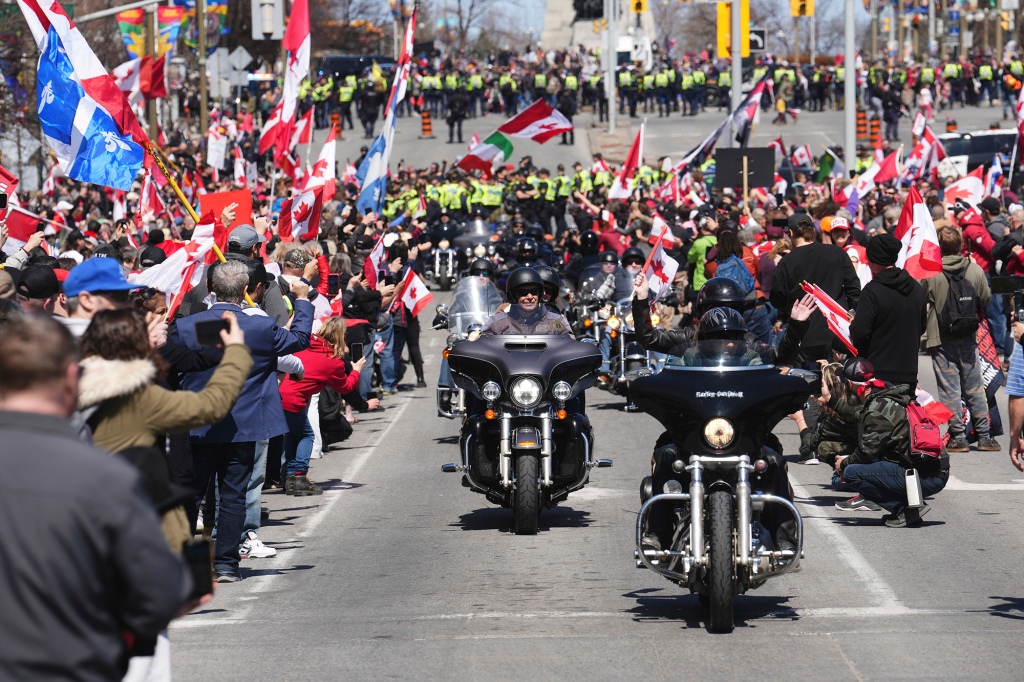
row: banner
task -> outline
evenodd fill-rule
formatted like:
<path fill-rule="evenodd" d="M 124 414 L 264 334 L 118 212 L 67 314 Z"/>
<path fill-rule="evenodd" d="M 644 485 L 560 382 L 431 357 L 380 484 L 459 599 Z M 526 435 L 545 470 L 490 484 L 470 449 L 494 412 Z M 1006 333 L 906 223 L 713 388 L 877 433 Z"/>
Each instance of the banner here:
<path fill-rule="evenodd" d="M 118 13 L 116 17 L 123 41 L 130 59 L 140 58 L 145 51 L 144 9 L 132 9 Z"/>
<path fill-rule="evenodd" d="M 227 6 L 227 0 L 207 0 L 206 7 L 207 50 L 209 55 L 217 49 L 220 37 L 226 24 Z M 174 4 L 183 9 L 183 16 L 181 22 L 181 30 L 183 35 L 184 43 L 194 51 L 198 49 L 198 35 L 195 18 L 196 0 L 174 0 Z"/>
<path fill-rule="evenodd" d="M 180 31 L 182 21 L 185 11 L 183 7 L 169 6 L 159 6 L 157 10 L 158 42 L 158 55 L 164 55 L 169 53 L 173 57 Z"/>

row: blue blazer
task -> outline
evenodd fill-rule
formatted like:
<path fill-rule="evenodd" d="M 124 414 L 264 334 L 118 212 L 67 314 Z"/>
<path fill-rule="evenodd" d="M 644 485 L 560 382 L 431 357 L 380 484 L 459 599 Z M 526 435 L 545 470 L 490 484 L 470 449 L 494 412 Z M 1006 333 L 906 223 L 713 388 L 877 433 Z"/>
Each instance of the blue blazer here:
<path fill-rule="evenodd" d="M 274 437 L 289 431 L 284 416 L 277 380 L 277 356 L 295 353 L 309 347 L 314 308 L 308 300 L 297 300 L 294 306 L 294 315 L 290 330 L 279 326 L 274 318 L 260 315 L 247 315 L 235 304 L 216 303 L 211 309 L 177 320 L 172 339 L 187 348 L 200 348 L 195 335 L 196 321 L 219 319 L 224 311 L 234 311 L 252 355 L 253 367 L 236 403 L 227 417 L 215 424 L 194 429 L 190 433 L 192 442 L 205 444 L 258 441 Z M 215 370 L 211 370 L 182 374 L 181 386 L 185 390 L 200 391 L 207 383 Z"/>

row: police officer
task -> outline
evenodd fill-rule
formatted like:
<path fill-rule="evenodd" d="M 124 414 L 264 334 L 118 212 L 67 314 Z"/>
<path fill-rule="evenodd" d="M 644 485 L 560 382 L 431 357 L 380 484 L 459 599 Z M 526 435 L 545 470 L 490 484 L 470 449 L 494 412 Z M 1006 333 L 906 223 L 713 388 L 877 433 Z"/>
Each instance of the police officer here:
<path fill-rule="evenodd" d="M 345 120 L 347 120 L 349 129 L 354 129 L 354 125 L 352 115 L 352 105 L 356 90 L 355 86 L 346 78 L 339 87 L 337 94 L 340 111 L 340 117 L 342 129 L 344 129 Z"/>

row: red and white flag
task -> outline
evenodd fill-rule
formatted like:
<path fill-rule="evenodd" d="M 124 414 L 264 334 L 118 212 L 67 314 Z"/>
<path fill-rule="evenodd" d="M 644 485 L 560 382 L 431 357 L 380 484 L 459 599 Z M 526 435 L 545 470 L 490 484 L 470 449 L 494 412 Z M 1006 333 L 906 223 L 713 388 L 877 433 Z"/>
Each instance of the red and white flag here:
<path fill-rule="evenodd" d="M 573 129 L 572 123 L 563 115 L 542 99 L 540 99 L 500 126 L 497 131 L 509 136 L 527 138 L 542 144 L 553 137 Z"/>
<path fill-rule="evenodd" d="M 929 126 L 925 125 L 918 141 L 905 160 L 904 179 L 915 180 L 922 177 L 939 164 L 946 156 L 944 148 Z"/>
<path fill-rule="evenodd" d="M 262 131 L 260 150 L 261 154 L 271 147 L 275 147 L 275 159 L 279 159 L 290 150 L 291 137 L 296 124 L 298 93 L 301 82 L 309 75 L 311 39 L 308 0 L 295 0 L 292 4 L 289 19 L 281 46 L 289 52 L 284 77 L 282 100 L 275 108 Z"/>
<path fill-rule="evenodd" d="M 657 190 L 656 195 L 658 199 L 674 204 L 680 199 L 681 195 L 679 179 L 675 173 L 670 173 L 667 178 Z"/>
<path fill-rule="evenodd" d="M 297 145 L 310 143 L 312 134 L 314 107 L 310 107 L 305 114 L 297 120 L 290 141 L 290 149 L 294 149 Z"/>
<path fill-rule="evenodd" d="M 239 146 L 235 144 L 234 151 L 233 176 L 234 181 L 243 187 L 247 187 L 247 180 L 245 160 L 242 156 Z"/>
<path fill-rule="evenodd" d="M 45 196 L 53 196 L 56 189 L 56 175 L 60 165 L 55 163 L 51 166 L 46 178 L 45 179 L 42 186 L 42 194 Z"/>
<path fill-rule="evenodd" d="M 472 136 L 469 144 L 468 149 L 471 150 L 475 147 L 480 144 L 481 141 L 478 134 L 475 131 Z"/>
<path fill-rule="evenodd" d="M 948 422 L 953 417 L 953 412 L 940 402 L 935 400 L 931 394 L 917 386 L 916 393 L 916 398 L 917 402 L 925 411 L 935 424 L 940 426 Z"/>
<path fill-rule="evenodd" d="M 282 242 L 289 242 L 302 238 L 304 242 L 314 239 L 318 234 L 323 204 L 324 187 L 319 186 L 304 192 L 298 196 L 289 198 L 282 203 L 278 231 Z"/>
<path fill-rule="evenodd" d="M 148 173 L 143 176 L 142 185 L 140 191 L 139 206 L 136 214 L 136 218 L 140 227 L 142 222 L 155 220 L 159 216 L 166 212 L 166 206 L 160 194 L 159 189 L 152 176 Z"/>
<path fill-rule="evenodd" d="M 805 282 L 800 285 L 803 291 L 810 294 L 814 297 L 817 308 L 825 318 L 828 327 L 844 344 L 854 355 L 859 354 L 850 337 L 850 320 L 848 311 L 841 306 L 833 299 L 816 285 Z"/>
<path fill-rule="evenodd" d="M 645 124 L 641 124 L 638 132 L 632 144 L 628 154 L 613 183 L 609 188 L 607 194 L 608 199 L 628 199 L 632 194 L 634 188 L 633 180 L 643 159 L 643 141 Z"/>
<path fill-rule="evenodd" d="M 678 262 L 667 254 L 663 248 L 664 238 L 658 240 L 649 256 L 644 268 L 644 274 L 649 283 L 652 300 L 657 300 L 670 290 L 679 266 Z"/>
<path fill-rule="evenodd" d="M 943 200 L 947 206 L 953 206 L 958 200 L 962 200 L 972 206 L 976 206 L 985 198 L 984 166 L 979 166 L 967 175 L 953 182 L 944 189 Z"/>
<path fill-rule="evenodd" d="M 899 164 L 900 149 L 891 153 L 881 161 L 876 159 L 868 169 L 858 177 L 855 186 L 858 197 L 866 197 L 869 192 L 878 185 L 897 177 L 901 171 Z"/>
<path fill-rule="evenodd" d="M 215 222 L 212 213 L 207 213 L 193 231 L 192 238 L 186 245 L 170 254 L 165 261 L 139 273 L 130 275 L 128 280 L 142 287 L 151 287 L 166 294 L 168 301 L 168 318 L 172 319 L 184 296 L 202 281 L 204 271 L 202 266 L 211 264 L 218 259 L 213 250 L 216 235 Z"/>
<path fill-rule="evenodd" d="M 123 63 L 113 69 L 112 74 L 115 83 L 119 89 L 133 106 L 139 103 L 143 100 L 143 95 L 140 82 L 142 59 L 141 57 Z"/>
<path fill-rule="evenodd" d="M 911 186 L 909 193 L 899 218 L 894 235 L 903 245 L 896 266 L 904 269 L 914 278 L 920 280 L 942 272 L 942 259 L 936 232 L 929 208 L 925 203 L 915 186 Z"/>
<path fill-rule="evenodd" d="M 773 149 L 780 154 L 782 158 L 786 158 L 786 148 L 781 137 L 779 137 L 774 140 L 768 143 L 767 147 Z"/>
<path fill-rule="evenodd" d="M 663 238 L 673 240 L 674 238 L 670 228 L 661 215 L 656 211 L 652 212 L 653 223 L 648 241 L 650 244 L 657 244 Z"/>
<path fill-rule="evenodd" d="M 371 265 L 371 267 L 367 273 L 367 287 L 371 290 L 376 288 L 378 274 L 386 269 L 387 265 L 387 252 L 382 234 L 377 240 L 367 257 Z"/>
<path fill-rule="evenodd" d="M 332 126 L 320 154 L 304 187 L 305 192 L 317 187 L 323 187 L 323 201 L 330 201 L 336 193 L 336 179 L 335 175 L 336 159 L 336 132 L 334 127 Z"/>
<path fill-rule="evenodd" d="M 591 169 L 591 175 L 595 174 L 599 172 L 610 172 L 610 169 L 606 161 L 602 158 L 595 161 Z"/>
<path fill-rule="evenodd" d="M 402 293 L 399 298 L 404 305 L 408 308 L 411 314 L 415 317 L 429 304 L 433 297 L 430 293 L 428 288 L 415 272 L 410 268 L 407 272 L 402 284 Z"/>
<path fill-rule="evenodd" d="M 813 154 L 810 145 L 802 145 L 794 150 L 793 154 L 790 160 L 794 166 L 798 166 L 813 167 Z"/>
<path fill-rule="evenodd" d="M 356 166 L 350 162 L 346 166 L 340 183 L 344 186 L 351 185 L 359 186 L 358 175 Z"/>

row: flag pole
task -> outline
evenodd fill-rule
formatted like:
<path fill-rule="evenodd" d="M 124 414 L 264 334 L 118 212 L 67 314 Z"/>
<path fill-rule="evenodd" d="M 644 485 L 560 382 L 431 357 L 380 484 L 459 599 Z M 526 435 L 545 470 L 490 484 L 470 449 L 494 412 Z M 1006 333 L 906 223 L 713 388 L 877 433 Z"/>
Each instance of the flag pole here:
<path fill-rule="evenodd" d="M 1014 171 L 1016 166 L 1016 162 L 1019 140 L 1019 135 L 1015 137 L 1015 142 L 1010 161 L 1010 169 L 1007 180 L 1007 188 L 1012 192 L 1012 180 Z"/>
<path fill-rule="evenodd" d="M 197 226 L 200 222 L 200 218 L 190 203 L 188 202 L 181 189 L 157 153 L 154 152 L 155 145 L 151 141 L 147 140 L 146 149 L 151 155 L 172 188 L 180 203 L 186 210 Z M 226 262 L 226 258 L 215 242 L 212 246 L 213 251 L 220 262 Z M 255 307 L 254 303 L 247 292 L 243 292 L 244 298 L 248 305 Z"/>

